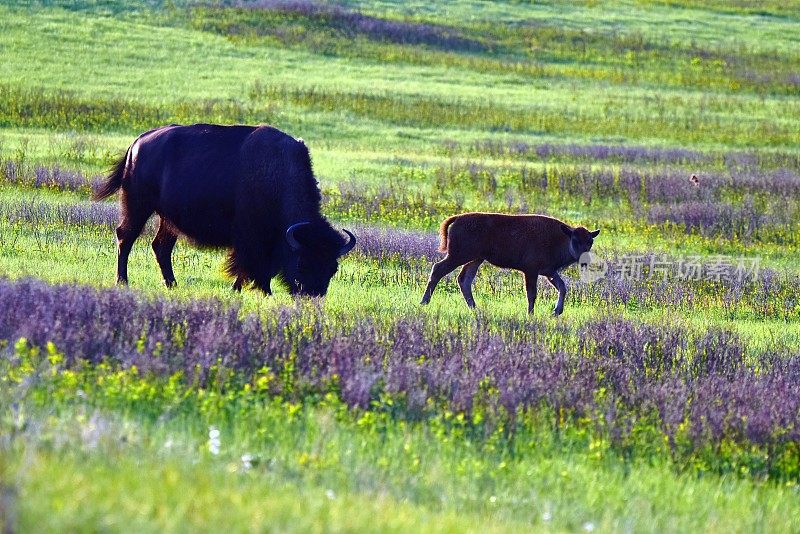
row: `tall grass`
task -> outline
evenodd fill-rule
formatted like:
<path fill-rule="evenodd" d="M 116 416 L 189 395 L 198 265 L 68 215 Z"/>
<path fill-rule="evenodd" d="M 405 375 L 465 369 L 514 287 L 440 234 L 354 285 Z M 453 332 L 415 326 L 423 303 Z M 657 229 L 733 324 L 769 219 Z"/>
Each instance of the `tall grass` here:
<path fill-rule="evenodd" d="M 800 139 L 794 126 L 770 120 L 745 120 L 750 123 L 747 133 L 741 130 L 743 118 L 692 111 L 688 99 L 672 97 L 671 102 L 640 100 L 637 107 L 610 97 L 592 104 L 596 107 L 570 106 L 558 109 L 550 105 L 521 105 L 514 107 L 492 103 L 480 103 L 466 99 L 351 92 L 343 92 L 322 88 L 299 88 L 255 83 L 248 96 L 255 102 L 285 103 L 326 112 L 347 112 L 395 124 L 431 128 L 451 127 L 506 132 L 523 132 L 533 134 L 580 134 L 587 135 L 659 138 L 680 143 L 722 143 L 734 146 L 748 146 L 758 137 L 758 143 L 778 146 L 795 144 Z M 724 98 L 708 97 L 716 101 L 713 106 L 724 106 Z M 667 109 L 675 107 L 683 109 L 686 113 L 677 114 Z"/>
<path fill-rule="evenodd" d="M 682 226 L 687 233 L 697 232 L 705 236 L 733 238 L 744 243 L 767 242 L 786 244 L 795 242 L 799 207 L 791 199 L 800 189 L 800 177 L 786 169 L 765 172 L 757 168 L 733 168 L 727 173 L 704 173 L 694 182 L 678 169 L 646 170 L 630 167 L 599 168 L 561 164 L 531 167 L 515 164 L 488 164 L 478 161 L 452 159 L 447 166 L 398 168 L 391 183 L 376 187 L 360 185 L 351 181 L 325 187 L 323 209 L 342 218 L 389 222 L 406 221 L 432 227 L 449 214 L 466 210 L 489 209 L 506 212 L 553 212 L 559 206 L 583 203 L 586 213 L 595 218 L 611 212 L 632 222 L 661 225 L 667 222 Z M 54 167 L 28 164 L 21 153 L 10 159 L 0 159 L 0 182 L 16 186 L 89 193 L 105 179 L 101 176 L 87 177 L 81 173 Z"/>
<path fill-rule="evenodd" d="M 248 100 L 222 100 L 180 101 L 166 106 L 121 98 L 88 98 L 71 92 L 20 88 L 0 84 L 0 125 L 8 127 L 43 127 L 95 131 L 142 131 L 168 123 L 216 122 L 227 123 L 245 122 L 266 123 L 274 121 L 278 111 L 290 106 L 336 114 L 348 113 L 364 119 L 420 128 L 447 128 L 537 134 L 559 134 L 658 138 L 676 143 L 722 143 L 734 146 L 772 145 L 789 146 L 800 141 L 794 124 L 772 119 L 749 120 L 747 129 L 743 130 L 741 116 L 689 111 L 691 105 L 688 100 L 672 103 L 687 111 L 679 115 L 666 111 L 665 103 L 644 104 L 643 108 L 635 109 L 627 102 L 609 98 L 589 106 L 571 106 L 566 109 L 556 109 L 549 105 L 525 105 L 515 106 L 480 103 L 470 99 L 334 91 L 324 88 L 300 88 L 256 83 L 250 88 Z"/>
<path fill-rule="evenodd" d="M 468 69 L 480 72 L 507 72 L 534 78 L 568 78 L 645 86 L 655 85 L 735 92 L 743 91 L 777 95 L 796 95 L 800 89 L 800 59 L 788 52 L 754 52 L 742 47 L 699 45 L 696 40 L 686 41 L 653 37 L 638 31 L 617 31 L 569 28 L 562 25 L 521 22 L 505 25 L 467 23 L 459 27 L 370 16 L 343 8 L 305 1 L 270 1 L 242 4 L 237 6 L 189 8 L 187 18 L 191 27 L 228 36 L 234 39 L 264 39 L 270 43 L 320 51 L 345 57 Z M 425 45 L 431 49 L 407 45 Z"/>
<path fill-rule="evenodd" d="M 277 113 L 273 105 L 246 104 L 235 100 L 215 100 L 185 101 L 164 105 L 123 98 L 97 98 L 82 96 L 74 92 L 39 89 L 27 89 L 0 84 L 0 126 L 51 128 L 62 130 L 95 131 L 120 131 L 139 132 L 170 123 L 214 122 L 221 123 L 242 123 L 246 122 L 269 123 Z"/>
<path fill-rule="evenodd" d="M 557 432 L 563 427 L 586 426 L 620 452 L 639 448 L 666 453 L 690 466 L 700 458 L 718 470 L 738 472 L 740 464 L 755 476 L 800 480 L 800 466 L 795 455 L 800 413 L 799 355 L 779 349 L 750 355 L 736 334 L 722 330 L 692 331 L 669 325 L 645 325 L 609 316 L 589 321 L 575 333 L 540 322 L 506 323 L 502 335 L 490 333 L 480 319 L 466 329 L 433 330 L 421 320 L 399 320 L 386 327 L 371 321 L 351 322 L 342 328 L 327 320 L 319 308 L 299 306 L 278 309 L 269 320 L 250 316 L 240 319 L 236 308 L 226 308 L 210 300 L 178 304 L 166 299 L 144 300 L 127 291 L 49 285 L 34 281 L 0 282 L 0 339 L 18 340 L 10 360 L 35 369 L 37 352 L 29 348 L 53 342 L 63 369 L 79 369 L 88 364 L 134 369 L 143 375 L 183 376 L 198 389 L 216 389 L 222 395 L 246 382 L 261 388 L 263 393 L 302 403 L 331 394 L 353 409 L 388 411 L 394 419 L 431 419 L 443 410 L 459 414 L 479 433 L 490 433 L 499 426 L 512 436 L 516 425 L 545 424 Z M 723 442 L 728 452 L 718 450 Z"/>

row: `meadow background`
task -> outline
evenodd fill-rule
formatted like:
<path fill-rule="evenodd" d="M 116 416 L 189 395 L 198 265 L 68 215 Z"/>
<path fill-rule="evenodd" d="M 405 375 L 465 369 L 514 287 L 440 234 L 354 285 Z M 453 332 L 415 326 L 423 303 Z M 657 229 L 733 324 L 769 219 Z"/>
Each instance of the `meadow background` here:
<path fill-rule="evenodd" d="M 363 531 L 797 531 L 800 520 L 800 152 L 800 11 L 792 2 L 752 1 L 487 2 L 456 0 L 435 2 L 262 0 L 253 2 L 67 1 L 3 1 L 0 13 L 0 524 L 13 531 Z M 326 217 L 357 232 L 360 245 L 343 260 L 325 300 L 294 300 L 281 288 L 269 299 L 253 290 L 234 295 L 222 272 L 223 254 L 178 244 L 173 256 L 178 288 L 165 289 L 149 246 L 152 222 L 130 255 L 130 289 L 114 289 L 116 204 L 89 202 L 91 189 L 138 134 L 159 124 L 200 122 L 268 123 L 305 140 L 311 150 Z M 442 281 L 429 307 L 418 306 L 437 247 L 435 231 L 443 217 L 465 210 L 545 213 L 601 231 L 594 250 L 611 265 L 611 276 L 588 284 L 573 267 L 565 272 L 569 291 L 563 317 L 549 317 L 557 293 L 541 282 L 535 314 L 528 317 L 521 275 L 483 266 L 474 289 L 479 311 L 467 310 L 453 277 Z M 638 280 L 618 276 L 625 261 L 636 256 L 644 267 Z M 680 261 L 703 269 L 699 280 L 679 276 Z"/>

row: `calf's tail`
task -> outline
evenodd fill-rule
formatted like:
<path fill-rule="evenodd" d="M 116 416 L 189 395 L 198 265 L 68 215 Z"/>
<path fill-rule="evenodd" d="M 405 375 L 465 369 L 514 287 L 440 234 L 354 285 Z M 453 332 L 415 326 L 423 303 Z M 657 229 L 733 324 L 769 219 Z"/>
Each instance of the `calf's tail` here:
<path fill-rule="evenodd" d="M 439 252 L 447 252 L 448 244 L 448 227 L 460 216 L 456 215 L 448 218 L 442 222 L 440 229 L 440 245 L 438 249 Z"/>
<path fill-rule="evenodd" d="M 113 195 L 121 188 L 124 175 L 127 167 L 128 157 L 130 149 L 113 165 L 107 177 L 106 181 L 99 186 L 92 194 L 92 200 L 99 201 L 107 198 Z"/>

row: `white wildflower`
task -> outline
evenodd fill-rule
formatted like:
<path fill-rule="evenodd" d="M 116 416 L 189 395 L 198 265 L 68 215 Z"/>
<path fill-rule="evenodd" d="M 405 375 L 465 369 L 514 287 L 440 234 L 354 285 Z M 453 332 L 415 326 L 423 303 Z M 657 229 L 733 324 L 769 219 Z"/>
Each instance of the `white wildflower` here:
<path fill-rule="evenodd" d="M 242 466 L 243 470 L 247 471 L 253 467 L 253 456 L 248 453 L 244 453 L 241 457 Z"/>
<path fill-rule="evenodd" d="M 219 455 L 221 445 L 220 432 L 217 428 L 213 426 L 209 428 L 209 437 L 208 444 L 209 450 L 212 455 Z"/>

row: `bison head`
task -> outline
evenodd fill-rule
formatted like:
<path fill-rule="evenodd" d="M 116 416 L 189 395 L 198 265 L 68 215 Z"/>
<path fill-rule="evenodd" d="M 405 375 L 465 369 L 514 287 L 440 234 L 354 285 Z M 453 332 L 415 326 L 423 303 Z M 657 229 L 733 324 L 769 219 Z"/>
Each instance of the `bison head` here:
<path fill-rule="evenodd" d="M 570 238 L 569 243 L 569 251 L 571 256 L 577 261 L 581 256 L 583 254 L 591 250 L 594 240 L 599 234 L 601 230 L 589 231 L 583 227 L 578 227 L 573 229 L 566 225 L 561 224 L 562 231 Z"/>
<path fill-rule="evenodd" d="M 324 221 L 319 223 L 302 222 L 291 225 L 286 231 L 285 235 L 290 251 L 283 273 L 291 293 L 312 296 L 322 296 L 326 294 L 330 280 L 338 270 L 338 258 L 352 250 L 356 243 L 356 237 L 347 230 L 343 230 L 348 236 L 347 241 Z"/>

